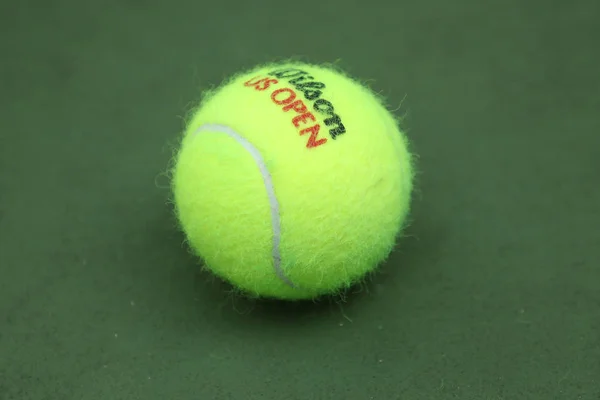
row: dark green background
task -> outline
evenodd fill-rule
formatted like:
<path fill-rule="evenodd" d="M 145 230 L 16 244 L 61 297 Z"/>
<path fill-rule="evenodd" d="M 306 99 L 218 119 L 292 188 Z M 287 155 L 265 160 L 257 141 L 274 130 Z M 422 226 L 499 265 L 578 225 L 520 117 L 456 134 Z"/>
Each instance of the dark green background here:
<path fill-rule="evenodd" d="M 104 1 L 3 1 L 0 10 L 0 400 L 314 400 L 458 400 L 600 399 L 600 142 L 599 3 L 595 1 L 350 1 Z M 316 62 L 336 61 L 359 79 L 371 79 L 373 87 L 398 105 L 418 160 L 419 174 L 411 227 L 388 263 L 365 292 L 351 296 L 342 307 L 334 302 L 291 306 L 230 299 L 226 287 L 200 271 L 197 262 L 189 255 L 166 202 L 168 181 L 162 175 L 182 126 L 182 117 L 201 91 L 237 70 L 289 55 Z"/>

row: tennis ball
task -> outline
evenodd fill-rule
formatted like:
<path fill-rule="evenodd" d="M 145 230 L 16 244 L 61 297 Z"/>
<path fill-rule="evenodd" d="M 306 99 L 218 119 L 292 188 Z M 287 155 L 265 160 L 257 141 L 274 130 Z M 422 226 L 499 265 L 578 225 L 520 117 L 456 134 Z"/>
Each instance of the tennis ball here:
<path fill-rule="evenodd" d="M 217 88 L 205 94 L 200 104 L 190 115 L 171 170 L 173 199 L 178 220 L 190 246 L 208 269 L 247 296 L 290 300 L 311 299 L 339 292 L 362 280 L 390 255 L 407 217 L 413 183 L 413 170 L 406 138 L 399 129 L 397 122 L 378 97 L 365 86 L 332 67 L 293 62 L 285 62 L 258 66 L 251 70 L 234 75 Z"/>

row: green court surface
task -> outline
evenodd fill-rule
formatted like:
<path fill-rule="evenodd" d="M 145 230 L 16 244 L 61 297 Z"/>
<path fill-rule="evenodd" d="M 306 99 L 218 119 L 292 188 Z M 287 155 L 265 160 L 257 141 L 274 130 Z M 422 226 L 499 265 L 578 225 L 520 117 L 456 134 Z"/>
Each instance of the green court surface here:
<path fill-rule="evenodd" d="M 600 29 L 600 4 L 596 1 L 341 1 L 106 1 L 7 1 L 0 5 L 0 377 L 0 400 L 600 400 Z M 206 273 L 184 245 L 168 202 L 168 182 L 164 175 L 190 105 L 207 89 L 236 71 L 286 56 L 313 62 L 335 62 L 385 96 L 403 123 L 417 158 L 418 173 L 410 224 L 393 254 L 370 283 L 343 301 L 291 304 L 231 298 L 227 286 Z"/>

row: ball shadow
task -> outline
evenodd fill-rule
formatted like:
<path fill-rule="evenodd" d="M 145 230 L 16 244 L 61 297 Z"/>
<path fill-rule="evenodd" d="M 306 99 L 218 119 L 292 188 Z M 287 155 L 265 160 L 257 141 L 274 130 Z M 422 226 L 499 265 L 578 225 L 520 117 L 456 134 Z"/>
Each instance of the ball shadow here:
<path fill-rule="evenodd" d="M 431 246 L 439 242 L 440 229 L 431 229 L 431 218 L 417 219 L 418 222 L 409 226 L 391 257 L 365 280 L 336 295 L 324 296 L 315 300 L 289 301 L 244 297 L 228 283 L 223 281 L 204 268 L 201 262 L 186 244 L 184 235 L 179 229 L 173 215 L 173 207 L 169 204 L 156 222 L 161 226 L 151 235 L 162 235 L 167 237 L 170 249 L 165 249 L 176 261 L 171 272 L 175 277 L 171 282 L 180 285 L 179 292 L 169 300 L 177 302 L 170 307 L 176 307 L 203 321 L 213 319 L 215 323 L 237 326 L 242 323 L 247 327 L 255 326 L 259 329 L 263 329 L 267 326 L 297 328 L 309 321 L 339 321 L 350 320 L 358 308 L 371 307 L 366 305 L 373 301 L 397 301 L 398 291 L 402 292 L 423 277 L 418 271 L 427 260 L 431 261 Z M 150 240 L 154 243 L 158 242 L 155 236 Z"/>

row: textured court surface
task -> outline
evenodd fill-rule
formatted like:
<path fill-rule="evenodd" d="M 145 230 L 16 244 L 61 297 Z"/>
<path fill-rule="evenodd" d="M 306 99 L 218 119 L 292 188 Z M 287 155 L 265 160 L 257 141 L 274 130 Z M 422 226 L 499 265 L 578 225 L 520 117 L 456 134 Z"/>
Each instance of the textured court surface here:
<path fill-rule="evenodd" d="M 598 400 L 600 396 L 600 111 L 598 70 L 599 4 L 594 1 L 383 1 L 376 5 L 359 1 L 253 2 L 149 1 L 137 0 L 91 3 L 69 0 L 4 2 L 0 7 L 0 400 L 342 400 Z M 238 69 L 292 54 L 310 61 L 339 61 L 354 75 L 370 82 L 398 106 L 419 159 L 420 174 L 411 227 L 396 252 L 372 284 L 341 306 L 334 303 L 290 307 L 229 299 L 225 287 L 201 272 L 182 244 L 166 202 L 166 180 L 159 173 L 166 167 L 186 109 L 202 90 Z"/>

